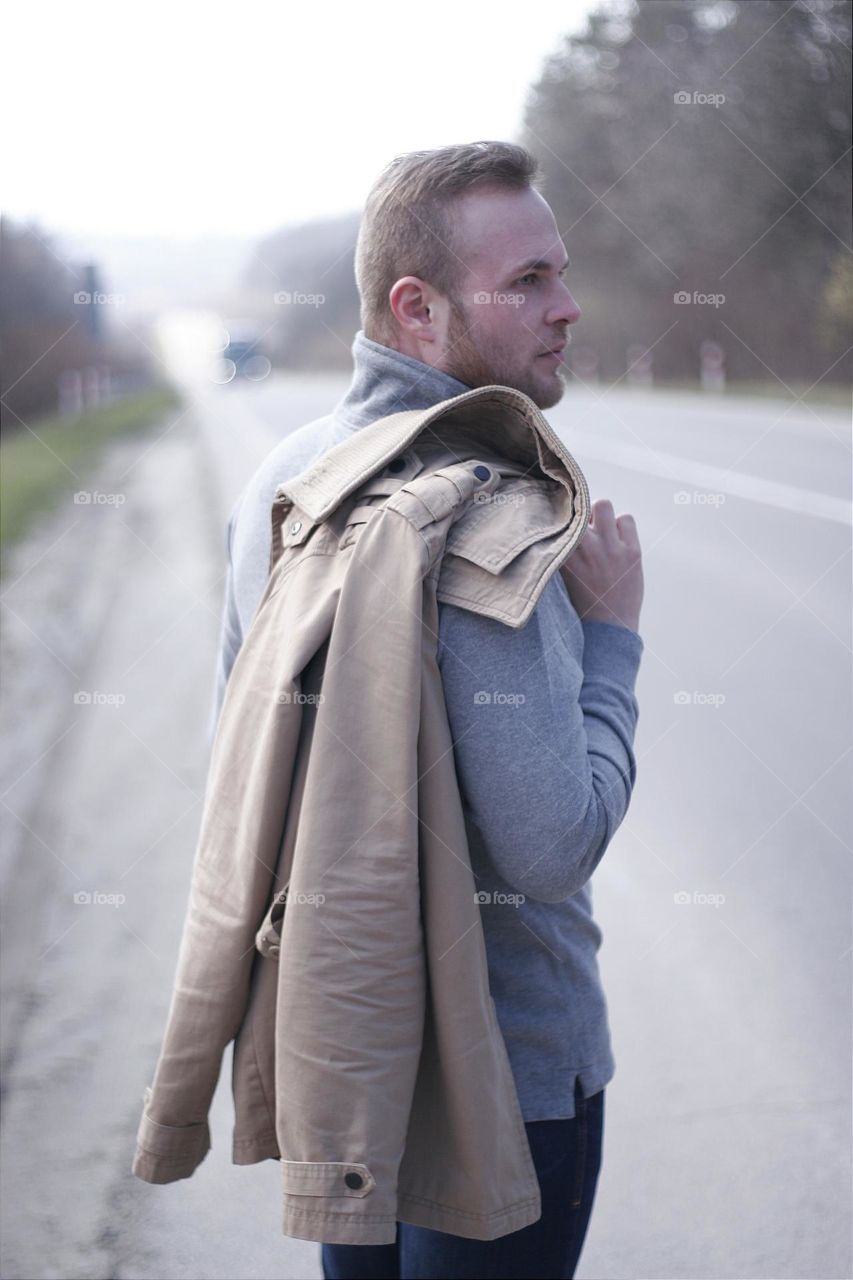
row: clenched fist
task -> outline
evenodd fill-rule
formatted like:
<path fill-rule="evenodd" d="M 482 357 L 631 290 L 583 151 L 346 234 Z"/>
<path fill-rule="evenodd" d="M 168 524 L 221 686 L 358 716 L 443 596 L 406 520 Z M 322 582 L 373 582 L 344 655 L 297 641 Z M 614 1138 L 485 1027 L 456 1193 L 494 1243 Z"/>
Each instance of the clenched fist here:
<path fill-rule="evenodd" d="M 589 523 L 581 541 L 560 568 L 574 607 L 582 620 L 595 620 L 620 624 L 634 631 L 639 631 L 639 616 L 644 590 L 641 550 L 633 515 L 625 514 L 615 517 L 612 503 L 605 498 L 593 502 Z"/>

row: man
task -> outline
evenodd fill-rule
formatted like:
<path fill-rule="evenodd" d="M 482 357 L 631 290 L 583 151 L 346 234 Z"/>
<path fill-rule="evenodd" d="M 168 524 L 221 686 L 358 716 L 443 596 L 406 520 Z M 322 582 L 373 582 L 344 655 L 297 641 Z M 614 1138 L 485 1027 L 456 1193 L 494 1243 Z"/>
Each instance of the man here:
<path fill-rule="evenodd" d="M 438 652 L 472 863 L 480 897 L 491 992 L 509 1056 L 542 1194 L 541 1219 L 494 1241 L 478 1241 L 400 1223 L 395 1245 L 321 1246 L 325 1277 L 572 1277 L 585 1236 L 601 1161 L 604 1090 L 616 1070 L 596 956 L 602 935 L 592 916 L 590 877 L 626 813 L 636 775 L 633 744 L 638 716 L 634 687 L 643 647 L 638 631 L 643 585 L 640 548 L 633 518 L 598 500 L 581 544 L 545 588 L 527 625 L 517 629 L 446 603 L 440 606 Z M 356 266 L 363 326 L 353 342 L 354 371 L 350 387 L 332 413 L 298 430 L 275 447 L 249 482 L 229 519 L 229 564 L 213 726 L 231 667 L 264 590 L 270 550 L 270 510 L 275 486 L 303 470 L 348 434 L 392 412 L 429 406 L 474 387 L 496 384 L 520 389 L 544 410 L 562 397 L 561 354 L 581 313 L 564 280 L 567 259 L 552 211 L 535 185 L 536 160 L 519 145 L 480 142 L 400 155 L 383 171 L 368 197 L 359 233 Z"/>

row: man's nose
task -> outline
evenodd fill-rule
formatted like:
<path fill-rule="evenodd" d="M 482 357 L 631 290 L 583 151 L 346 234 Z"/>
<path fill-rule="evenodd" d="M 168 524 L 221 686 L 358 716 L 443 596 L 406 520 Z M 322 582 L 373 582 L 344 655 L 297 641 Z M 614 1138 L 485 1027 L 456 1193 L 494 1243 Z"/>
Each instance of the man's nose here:
<path fill-rule="evenodd" d="M 582 312 L 567 286 L 561 285 L 561 297 L 549 317 L 549 323 L 557 323 L 574 324 L 580 317 Z"/>

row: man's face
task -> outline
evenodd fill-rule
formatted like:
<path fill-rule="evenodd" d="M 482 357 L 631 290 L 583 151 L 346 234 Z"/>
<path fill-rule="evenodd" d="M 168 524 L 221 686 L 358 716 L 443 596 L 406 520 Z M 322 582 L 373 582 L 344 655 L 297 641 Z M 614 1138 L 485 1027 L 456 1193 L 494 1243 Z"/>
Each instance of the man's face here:
<path fill-rule="evenodd" d="M 562 357 L 541 354 L 569 343 L 568 329 L 582 314 L 562 278 L 567 257 L 552 211 L 542 195 L 530 188 L 519 192 L 481 187 L 462 197 L 453 207 L 456 231 L 453 248 L 459 261 L 461 304 L 451 310 L 438 366 L 471 387 L 495 384 L 516 388 L 530 397 L 539 408 L 546 409 L 558 403 L 566 387 L 561 374 Z"/>

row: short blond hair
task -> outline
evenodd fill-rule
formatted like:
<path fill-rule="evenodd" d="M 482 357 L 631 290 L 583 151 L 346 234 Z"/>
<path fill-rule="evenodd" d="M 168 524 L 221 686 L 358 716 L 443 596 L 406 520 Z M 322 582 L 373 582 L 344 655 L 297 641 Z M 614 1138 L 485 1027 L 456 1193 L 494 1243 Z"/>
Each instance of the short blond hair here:
<path fill-rule="evenodd" d="M 523 146 L 500 141 L 481 141 L 405 153 L 394 158 L 383 170 L 368 194 L 359 229 L 355 259 L 356 280 L 361 302 L 361 325 L 366 337 L 389 346 L 396 330 L 388 296 L 394 283 L 403 276 L 414 275 L 427 282 L 456 307 L 460 305 L 459 279 L 462 268 L 455 250 L 452 201 L 475 187 L 490 186 L 513 190 L 535 187 L 539 161 Z"/>

